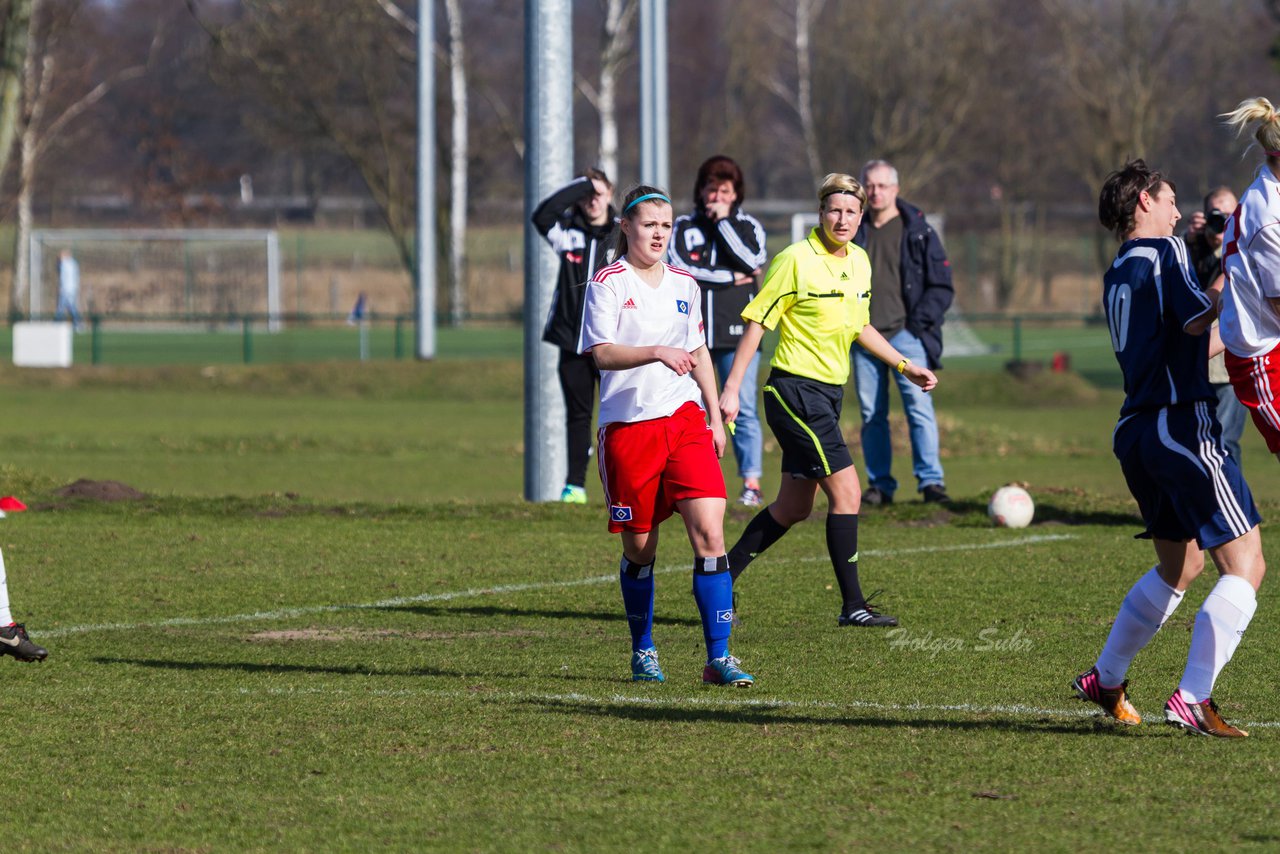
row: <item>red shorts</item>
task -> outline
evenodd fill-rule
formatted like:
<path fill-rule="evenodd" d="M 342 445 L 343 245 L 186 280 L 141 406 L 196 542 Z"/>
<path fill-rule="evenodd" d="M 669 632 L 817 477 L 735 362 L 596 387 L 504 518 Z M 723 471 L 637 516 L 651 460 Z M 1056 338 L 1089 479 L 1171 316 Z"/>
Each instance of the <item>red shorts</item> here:
<path fill-rule="evenodd" d="M 1224 352 L 1225 363 L 1231 383 L 1238 399 L 1249 411 L 1255 425 L 1265 440 L 1269 451 L 1273 453 L 1280 452 L 1280 411 L 1276 399 L 1280 389 L 1280 346 L 1269 353 L 1254 357 L 1239 357 L 1228 351 Z"/>
<path fill-rule="evenodd" d="M 598 462 L 609 515 L 609 532 L 649 532 L 676 511 L 676 502 L 694 498 L 726 498 L 726 487 L 704 412 L 695 402 L 688 402 L 670 416 L 637 422 L 615 422 L 600 428 L 598 438 Z"/>

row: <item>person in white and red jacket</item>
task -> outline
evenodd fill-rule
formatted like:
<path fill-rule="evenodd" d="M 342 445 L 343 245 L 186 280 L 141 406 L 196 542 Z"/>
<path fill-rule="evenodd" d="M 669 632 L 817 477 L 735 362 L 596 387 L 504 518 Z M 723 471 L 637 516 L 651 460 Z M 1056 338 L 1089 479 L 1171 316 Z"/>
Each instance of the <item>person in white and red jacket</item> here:
<path fill-rule="evenodd" d="M 585 476 L 591 445 L 591 420 L 599 374 L 591 358 L 577 353 L 576 347 L 581 327 L 584 297 L 587 284 L 598 270 L 608 264 L 608 248 L 616 229 L 616 215 L 611 203 L 613 186 L 603 171 L 593 168 L 541 202 L 531 216 L 531 221 L 561 259 L 558 277 L 542 339 L 560 349 L 558 372 L 566 409 L 568 467 L 561 502 L 586 504 Z"/>
<path fill-rule="evenodd" d="M 759 280 L 766 260 L 765 232 L 760 223 L 741 209 L 746 193 L 743 172 L 736 162 L 725 155 L 715 155 L 701 164 L 694 182 L 693 212 L 676 218 L 668 253 L 668 262 L 694 277 L 701 290 L 707 345 L 722 384 L 727 377 L 746 324 L 740 313 L 757 293 Z M 757 351 L 744 377 L 740 409 L 732 442 L 743 487 L 738 500 L 743 505 L 755 507 L 762 503 L 760 478 L 762 473 L 762 431 L 757 413 L 757 380 L 759 355 Z"/>

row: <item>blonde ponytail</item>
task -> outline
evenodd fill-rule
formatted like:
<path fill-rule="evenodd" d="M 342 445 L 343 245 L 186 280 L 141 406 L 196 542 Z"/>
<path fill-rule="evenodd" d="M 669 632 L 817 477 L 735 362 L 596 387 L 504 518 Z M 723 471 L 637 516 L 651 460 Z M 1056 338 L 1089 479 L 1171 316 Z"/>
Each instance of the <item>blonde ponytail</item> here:
<path fill-rule="evenodd" d="M 1254 137 L 1268 157 L 1280 157 L 1280 114 L 1268 99 L 1261 97 L 1244 100 L 1232 111 L 1219 115 L 1225 125 L 1234 129 L 1237 136 L 1243 133 L 1247 126 L 1255 122 L 1259 123 L 1254 133 Z"/>

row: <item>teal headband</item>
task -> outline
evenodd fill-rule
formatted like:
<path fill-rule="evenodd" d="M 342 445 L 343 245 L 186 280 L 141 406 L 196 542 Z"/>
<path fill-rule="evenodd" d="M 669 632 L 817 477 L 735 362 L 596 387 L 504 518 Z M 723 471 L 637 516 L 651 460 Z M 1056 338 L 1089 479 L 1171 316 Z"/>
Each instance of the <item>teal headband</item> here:
<path fill-rule="evenodd" d="M 660 200 L 671 205 L 670 199 L 661 193 L 650 193 L 640 196 L 625 206 L 623 213 L 625 213 L 638 204 L 645 201 L 652 200 Z"/>

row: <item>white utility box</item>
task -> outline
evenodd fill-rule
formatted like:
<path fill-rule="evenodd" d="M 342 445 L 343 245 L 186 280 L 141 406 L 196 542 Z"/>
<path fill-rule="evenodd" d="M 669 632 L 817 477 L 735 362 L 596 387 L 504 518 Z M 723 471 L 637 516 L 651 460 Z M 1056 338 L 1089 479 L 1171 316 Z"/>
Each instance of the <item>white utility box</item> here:
<path fill-rule="evenodd" d="M 13 363 L 15 367 L 71 367 L 73 358 L 73 327 L 71 323 L 59 321 L 47 322 L 18 322 L 13 325 Z"/>

